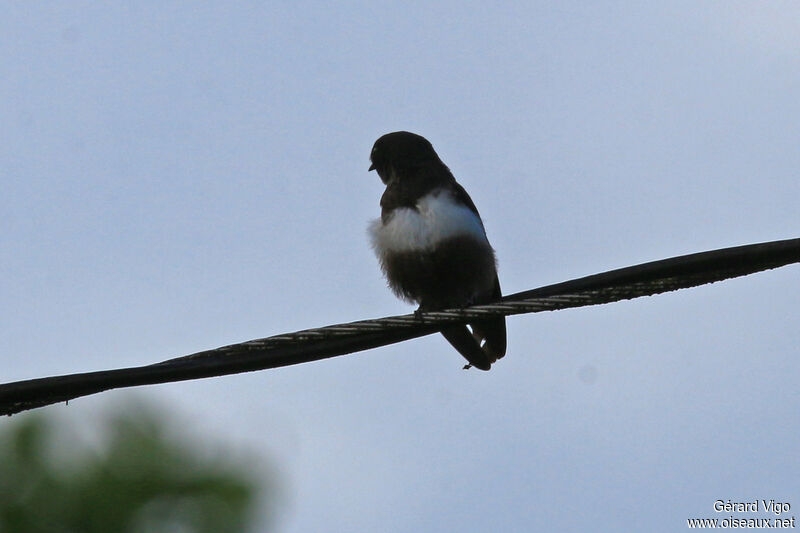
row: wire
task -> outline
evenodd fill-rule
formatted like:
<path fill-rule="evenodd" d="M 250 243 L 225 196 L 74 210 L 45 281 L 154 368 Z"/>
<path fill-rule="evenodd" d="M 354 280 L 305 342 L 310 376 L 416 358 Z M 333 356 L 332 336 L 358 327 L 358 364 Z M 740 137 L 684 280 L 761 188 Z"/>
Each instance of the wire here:
<path fill-rule="evenodd" d="M 203 378 L 286 366 L 333 357 L 395 343 L 438 332 L 447 324 L 462 323 L 491 316 L 531 313 L 602 304 L 672 291 L 714 282 L 800 262 L 800 239 L 789 239 L 704 252 L 641 264 L 505 296 L 499 302 L 465 308 L 379 318 L 298 331 L 226 346 L 145 366 L 41 378 L 0 385 L 0 414 L 7 415 L 112 389 Z"/>

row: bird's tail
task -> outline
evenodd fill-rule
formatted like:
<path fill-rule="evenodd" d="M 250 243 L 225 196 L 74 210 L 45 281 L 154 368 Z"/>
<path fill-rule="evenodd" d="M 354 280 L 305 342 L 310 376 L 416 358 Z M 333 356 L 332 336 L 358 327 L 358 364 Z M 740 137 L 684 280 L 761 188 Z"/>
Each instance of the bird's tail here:
<path fill-rule="evenodd" d="M 460 324 L 444 328 L 441 333 L 458 352 L 467 359 L 469 365 L 482 370 L 489 370 L 492 364 L 505 355 L 506 347 L 505 317 L 501 318 L 478 322 L 471 325 L 472 331 L 471 333 L 466 325 Z"/>

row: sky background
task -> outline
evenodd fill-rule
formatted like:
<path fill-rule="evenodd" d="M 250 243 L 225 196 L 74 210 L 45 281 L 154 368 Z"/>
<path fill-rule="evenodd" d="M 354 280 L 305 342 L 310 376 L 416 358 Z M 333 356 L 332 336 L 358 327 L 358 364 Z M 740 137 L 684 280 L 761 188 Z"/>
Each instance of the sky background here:
<path fill-rule="evenodd" d="M 142 364 L 293 330 L 412 311 L 388 291 L 367 240 L 366 223 L 379 214 L 380 180 L 367 170 L 371 144 L 382 134 L 403 128 L 426 136 L 476 202 L 497 253 L 503 290 L 514 292 L 645 261 L 729 246 L 800 237 L 800 5 L 793 2 L 509 2 L 489 4 L 410 2 L 75 2 L 63 3 L 6 2 L 0 22 L 0 382 Z M 800 516 L 798 265 L 708 286 L 604 306 L 509 318 L 509 354 L 489 372 L 461 371 L 463 359 L 438 335 L 370 351 L 271 371 L 105 393 L 46 409 L 82 424 L 115 405 L 147 401 L 176 416 L 177 425 L 258 457 L 275 469 L 285 489 L 278 531 L 682 531 L 688 517 L 729 517 L 712 509 L 715 500 L 786 500 Z"/>

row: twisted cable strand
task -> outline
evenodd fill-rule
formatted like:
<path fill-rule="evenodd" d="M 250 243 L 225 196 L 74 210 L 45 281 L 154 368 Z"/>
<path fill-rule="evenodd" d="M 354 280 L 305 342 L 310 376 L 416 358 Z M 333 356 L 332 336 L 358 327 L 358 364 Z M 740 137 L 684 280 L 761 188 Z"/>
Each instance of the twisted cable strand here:
<path fill-rule="evenodd" d="M 444 324 L 463 323 L 500 315 L 515 315 L 609 303 L 701 285 L 800 262 L 800 238 L 723 249 L 677 257 L 615 270 L 505 296 L 498 302 L 465 308 L 379 318 L 310 329 L 248 341 L 144 366 L 33 379 L 0 385 L 0 414 L 11 414 L 111 389 L 202 378 L 297 364 L 345 354 L 403 341 L 439 331 Z"/>

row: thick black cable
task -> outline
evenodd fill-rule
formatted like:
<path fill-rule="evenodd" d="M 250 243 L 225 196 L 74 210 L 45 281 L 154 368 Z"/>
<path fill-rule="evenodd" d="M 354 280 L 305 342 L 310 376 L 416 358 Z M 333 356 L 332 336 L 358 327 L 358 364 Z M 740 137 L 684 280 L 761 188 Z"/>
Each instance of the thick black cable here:
<path fill-rule="evenodd" d="M 499 302 L 462 309 L 381 318 L 300 331 L 236 344 L 144 366 L 33 379 L 0 385 L 0 414 L 11 414 L 111 389 L 211 377 L 304 363 L 395 343 L 437 332 L 446 324 L 467 322 L 475 318 L 546 311 L 601 304 L 671 291 L 723 280 L 800 262 L 800 239 L 791 239 L 697 253 L 628 267 L 505 296 Z"/>

